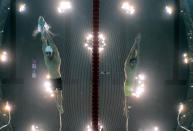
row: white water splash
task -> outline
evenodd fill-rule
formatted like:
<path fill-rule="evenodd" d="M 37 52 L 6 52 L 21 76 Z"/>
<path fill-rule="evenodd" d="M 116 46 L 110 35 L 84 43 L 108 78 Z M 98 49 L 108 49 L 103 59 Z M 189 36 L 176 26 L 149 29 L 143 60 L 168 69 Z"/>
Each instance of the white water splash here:
<path fill-rule="evenodd" d="M 50 35 L 53 36 L 55 36 L 55 34 L 50 31 L 51 27 L 51 26 L 46 23 L 44 26 L 44 31 Z M 33 37 L 36 37 L 40 32 L 41 34 L 41 28 L 38 24 L 38 27 L 36 27 L 32 34 Z"/>
<path fill-rule="evenodd" d="M 32 34 L 33 37 L 35 37 L 40 33 L 38 29 L 39 28 L 35 28 L 35 29 Z"/>

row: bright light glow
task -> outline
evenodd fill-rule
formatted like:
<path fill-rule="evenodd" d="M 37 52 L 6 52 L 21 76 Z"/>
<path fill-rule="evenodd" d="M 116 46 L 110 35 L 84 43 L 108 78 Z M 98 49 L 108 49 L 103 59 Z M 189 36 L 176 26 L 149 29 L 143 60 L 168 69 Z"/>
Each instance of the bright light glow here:
<path fill-rule="evenodd" d="M 71 2 L 69 1 L 64 1 L 60 2 L 60 3 L 57 9 L 59 13 L 64 13 L 68 10 L 72 8 Z"/>
<path fill-rule="evenodd" d="M 26 4 L 20 4 L 19 7 L 19 12 L 21 13 L 25 11 L 26 9 Z"/>
<path fill-rule="evenodd" d="M 7 56 L 5 55 L 1 55 L 1 60 L 2 62 L 6 62 L 7 58 Z"/>
<path fill-rule="evenodd" d="M 99 48 L 99 52 L 103 51 L 105 49 L 103 48 Z"/>
<path fill-rule="evenodd" d="M 173 12 L 173 8 L 170 6 L 166 6 L 165 9 L 166 11 L 170 16 Z"/>
<path fill-rule="evenodd" d="M 154 131 L 158 131 L 160 129 L 157 127 L 158 126 L 154 127 Z"/>
<path fill-rule="evenodd" d="M 39 127 L 34 125 L 31 126 L 31 131 L 37 131 L 35 130 L 39 128 Z"/>
<path fill-rule="evenodd" d="M 138 76 L 140 80 L 143 80 L 141 81 L 145 80 L 145 75 L 143 74 L 139 74 Z"/>
<path fill-rule="evenodd" d="M 145 86 L 143 82 L 140 86 L 140 87 L 144 88 Z"/>
<path fill-rule="evenodd" d="M 138 87 L 136 91 L 137 96 L 139 96 L 145 91 L 144 88 Z"/>
<path fill-rule="evenodd" d="M 50 79 L 50 75 L 48 73 L 46 76 L 46 79 Z"/>
<path fill-rule="evenodd" d="M 11 107 L 8 102 L 7 102 L 4 109 L 6 109 L 4 110 L 10 112 L 11 111 Z"/>
<path fill-rule="evenodd" d="M 87 131 L 92 131 L 92 129 L 90 125 L 87 126 Z M 99 131 L 101 131 L 103 128 L 103 124 L 102 126 L 99 122 Z"/>
<path fill-rule="evenodd" d="M 122 9 L 128 14 L 133 15 L 135 13 L 135 9 L 134 6 L 133 6 L 127 2 L 123 2 L 121 6 Z"/>
<path fill-rule="evenodd" d="M 132 93 L 132 95 L 138 98 L 144 93 L 145 89 L 141 87 L 139 87 L 134 91 L 136 92 Z"/>
<path fill-rule="evenodd" d="M 4 50 L 2 54 L 4 55 L 7 55 L 7 52 L 5 51 Z"/>
<path fill-rule="evenodd" d="M 92 47 L 88 47 L 88 49 L 92 51 Z"/>
<path fill-rule="evenodd" d="M 51 87 L 51 85 L 50 81 L 45 81 L 44 86 L 47 87 Z"/>
<path fill-rule="evenodd" d="M 184 53 L 183 55 L 184 59 L 184 63 L 187 64 L 188 64 L 191 59 L 190 60 L 187 53 Z"/>
<path fill-rule="evenodd" d="M 45 81 L 44 84 L 45 88 L 48 93 L 53 93 L 52 87 L 50 86 L 52 86 L 50 81 Z"/>
<path fill-rule="evenodd" d="M 3 51 L 0 56 L 0 58 L 2 62 L 6 62 L 8 57 L 8 53 L 5 51 Z"/>
<path fill-rule="evenodd" d="M 35 131 L 35 127 L 36 126 L 32 125 L 31 130 L 34 131 Z"/>
<path fill-rule="evenodd" d="M 88 34 L 88 36 L 86 38 L 87 41 L 92 40 L 93 36 L 92 34 Z"/>
<path fill-rule="evenodd" d="M 55 95 L 54 94 L 53 88 L 52 90 L 52 85 L 50 81 L 45 81 L 44 84 L 45 90 L 48 94 L 49 92 L 49 94 L 52 99 Z"/>
<path fill-rule="evenodd" d="M 55 95 L 53 93 L 49 96 L 53 98 Z"/>
<path fill-rule="evenodd" d="M 145 82 L 144 84 L 145 80 L 145 75 L 143 74 L 139 74 L 139 76 L 138 74 L 136 78 L 135 76 L 135 79 L 136 87 L 132 88 L 133 90 L 132 91 L 132 95 L 138 98 L 145 92 Z"/>
<path fill-rule="evenodd" d="M 189 60 L 188 58 L 184 58 L 184 63 L 187 64 L 188 64 Z"/>
<path fill-rule="evenodd" d="M 185 53 L 184 52 L 183 57 L 187 58 L 185 57 L 188 57 L 187 53 Z"/>
<path fill-rule="evenodd" d="M 88 45 L 89 44 L 85 43 L 85 47 L 88 47 Z"/>
<path fill-rule="evenodd" d="M 178 112 L 179 110 L 179 114 L 180 113 L 183 111 L 184 107 L 182 103 L 180 103 L 179 108 Z"/>
<path fill-rule="evenodd" d="M 53 93 L 53 91 L 51 87 L 46 87 L 46 91 L 50 93 Z"/>
<path fill-rule="evenodd" d="M 142 81 L 140 80 L 139 79 L 138 84 L 142 84 Z"/>
<path fill-rule="evenodd" d="M 104 41 L 105 39 L 105 38 L 103 34 L 99 34 L 99 36 L 98 36 L 100 40 Z"/>
<path fill-rule="evenodd" d="M 93 36 L 91 33 L 87 35 L 86 38 L 86 43 L 85 41 L 84 45 L 88 50 L 92 51 L 93 37 Z M 99 40 L 99 52 L 103 51 L 105 46 L 106 46 L 105 40 L 105 36 L 101 33 L 100 32 L 98 36 Z"/>
<path fill-rule="evenodd" d="M 92 131 L 92 130 L 88 124 L 87 129 L 87 131 Z"/>

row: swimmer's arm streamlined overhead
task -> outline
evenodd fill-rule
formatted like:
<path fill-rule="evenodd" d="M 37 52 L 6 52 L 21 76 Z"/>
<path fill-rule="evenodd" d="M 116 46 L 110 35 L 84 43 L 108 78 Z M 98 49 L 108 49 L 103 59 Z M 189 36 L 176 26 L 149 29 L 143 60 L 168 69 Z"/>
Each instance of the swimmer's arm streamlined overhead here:
<path fill-rule="evenodd" d="M 136 74 L 136 68 L 137 68 L 139 61 L 138 63 L 139 59 L 138 61 L 139 51 L 139 44 L 141 39 L 141 35 L 139 34 L 136 38 L 134 43 L 132 47 L 129 52 L 128 57 L 127 57 L 125 62 L 124 65 L 124 76 L 125 74 L 124 88 L 125 96 L 130 96 L 131 94 L 131 89 L 134 83 L 134 81 Z"/>
<path fill-rule="evenodd" d="M 62 78 L 61 77 L 60 70 L 61 60 L 59 52 L 52 38 L 49 33 L 50 33 L 49 31 L 49 27 L 48 25 L 42 16 L 40 16 L 38 20 L 38 29 L 41 34 L 42 48 L 43 53 L 45 62 L 45 64 L 49 72 L 52 79 Z"/>

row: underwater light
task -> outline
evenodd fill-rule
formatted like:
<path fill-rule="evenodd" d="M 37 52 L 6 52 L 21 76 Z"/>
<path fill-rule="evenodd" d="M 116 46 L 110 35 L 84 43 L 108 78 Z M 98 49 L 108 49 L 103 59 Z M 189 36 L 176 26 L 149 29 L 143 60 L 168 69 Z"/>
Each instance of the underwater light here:
<path fill-rule="evenodd" d="M 99 131 L 102 131 L 104 127 L 103 126 L 101 123 L 98 123 L 98 125 Z M 93 124 L 89 125 L 85 128 L 87 128 L 87 131 L 93 131 L 92 126 L 91 125 Z"/>
<path fill-rule="evenodd" d="M 47 81 L 44 82 L 45 91 L 49 94 L 52 99 L 55 95 L 54 96 L 54 91 L 53 91 L 51 82 L 47 80 Z"/>
<path fill-rule="evenodd" d="M 40 128 L 39 127 L 34 125 L 31 126 L 31 131 L 38 131 L 36 129 Z"/>
<path fill-rule="evenodd" d="M 140 74 L 139 73 L 138 78 L 143 81 L 144 79 L 145 81 L 145 75 L 144 74 Z"/>
<path fill-rule="evenodd" d="M 159 129 L 156 125 L 154 128 L 154 131 L 158 131 Z"/>
<path fill-rule="evenodd" d="M 100 125 L 100 129 L 104 128 L 102 127 L 104 126 Z"/>
<path fill-rule="evenodd" d="M 127 2 L 123 2 L 121 6 L 121 9 L 127 14 L 133 15 L 135 13 L 135 9 L 133 5 L 132 5 Z"/>
<path fill-rule="evenodd" d="M 144 93 L 145 89 L 141 87 L 137 87 L 134 93 L 132 93 L 132 95 L 138 98 Z"/>
<path fill-rule="evenodd" d="M 2 55 L 1 57 L 1 61 L 4 62 L 7 60 L 7 56 L 6 55 Z"/>
<path fill-rule="evenodd" d="M 91 127 L 88 125 L 87 127 L 87 131 L 92 131 Z"/>
<path fill-rule="evenodd" d="M 51 87 L 51 82 L 49 81 L 45 81 L 44 84 L 45 87 Z"/>
<path fill-rule="evenodd" d="M 189 61 L 188 58 L 184 58 L 184 63 L 187 64 L 188 64 Z"/>
<path fill-rule="evenodd" d="M 184 107 L 185 106 L 181 103 L 180 103 L 178 111 L 180 113 L 183 111 Z"/>
<path fill-rule="evenodd" d="M 25 11 L 26 9 L 26 4 L 20 4 L 19 7 L 19 12 L 21 13 Z"/>
<path fill-rule="evenodd" d="M 55 96 L 54 93 L 50 93 L 52 94 L 49 96 L 53 98 Z"/>
<path fill-rule="evenodd" d="M 50 79 L 51 78 L 49 73 L 48 75 L 47 73 L 46 78 L 46 79 Z"/>
<path fill-rule="evenodd" d="M 170 16 L 173 12 L 173 8 L 170 6 L 166 6 L 165 9 L 166 11 Z"/>
<path fill-rule="evenodd" d="M 5 51 L 3 51 L 0 56 L 0 60 L 3 62 L 6 62 L 8 58 L 8 53 Z"/>
<path fill-rule="evenodd" d="M 5 111 L 10 112 L 11 111 L 11 107 L 9 103 L 7 101 L 5 106 L 5 108 L 4 106 Z"/>
<path fill-rule="evenodd" d="M 68 10 L 72 8 L 71 2 L 69 1 L 64 1 L 60 2 L 60 3 L 57 9 L 58 11 L 58 13 L 64 13 Z"/>
<path fill-rule="evenodd" d="M 84 45 L 88 50 L 92 51 L 93 46 L 92 48 L 93 42 L 93 36 L 90 32 L 86 37 L 86 43 L 85 41 Z M 105 36 L 101 33 L 100 32 L 98 36 L 99 40 L 99 52 L 103 51 L 105 46 L 106 46 L 105 40 Z"/>
<path fill-rule="evenodd" d="M 139 74 L 135 77 L 135 81 L 136 85 L 133 89 L 132 92 L 132 96 L 135 96 L 137 98 L 141 97 L 142 95 L 145 91 L 145 75 L 143 74 Z"/>
<path fill-rule="evenodd" d="M 190 63 L 188 62 L 193 62 L 193 59 L 191 57 L 190 59 L 187 53 L 184 53 L 183 56 L 183 62 L 186 64 Z"/>
<path fill-rule="evenodd" d="M 187 53 L 185 53 L 184 52 L 183 57 L 188 57 Z"/>
<path fill-rule="evenodd" d="M 44 84 L 45 90 L 50 93 L 53 93 L 51 85 L 51 82 L 49 81 L 45 81 Z"/>

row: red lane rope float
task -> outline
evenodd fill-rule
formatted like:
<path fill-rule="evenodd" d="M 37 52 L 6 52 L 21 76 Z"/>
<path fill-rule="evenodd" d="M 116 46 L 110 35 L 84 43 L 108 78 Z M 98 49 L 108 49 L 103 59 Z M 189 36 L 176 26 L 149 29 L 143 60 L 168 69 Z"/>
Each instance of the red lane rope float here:
<path fill-rule="evenodd" d="M 100 4 L 100 0 L 93 0 L 93 8 L 92 23 L 93 41 L 92 59 L 92 127 L 93 131 L 99 131 L 98 123 L 99 111 L 99 40 L 98 36 L 99 32 L 99 22 L 100 16 L 99 12 Z"/>

